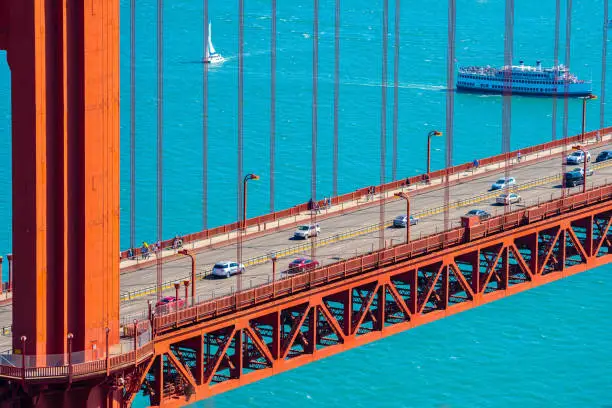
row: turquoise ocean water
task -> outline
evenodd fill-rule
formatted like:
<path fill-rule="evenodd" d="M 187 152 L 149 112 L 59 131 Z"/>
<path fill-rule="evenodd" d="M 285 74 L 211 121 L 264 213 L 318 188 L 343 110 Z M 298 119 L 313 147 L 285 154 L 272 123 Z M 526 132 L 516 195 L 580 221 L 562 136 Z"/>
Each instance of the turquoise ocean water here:
<path fill-rule="evenodd" d="M 510 298 L 342 354 L 198 404 L 209 407 L 292 405 L 298 407 L 351 405 L 358 407 L 395 407 L 534 406 L 601 407 L 612 404 L 612 341 L 609 336 L 612 283 L 606 279 L 612 267 L 602 268 Z M 202 5 L 200 1 L 165 2 L 164 235 L 185 234 L 202 228 Z M 341 36 L 340 137 L 339 191 L 380 183 L 381 0 L 343 0 Z M 434 128 L 445 131 L 447 2 L 425 1 L 416 5 L 402 1 L 401 28 L 399 151 L 398 177 L 424 172 L 426 132 Z M 312 48 L 312 2 L 285 1 L 278 5 L 276 208 L 280 209 L 310 199 Z M 209 227 L 236 220 L 237 6 L 236 1 L 209 1 L 214 43 L 227 60 L 209 71 Z M 245 29 L 244 169 L 262 175 L 262 180 L 249 184 L 249 216 L 265 213 L 269 207 L 269 152 L 270 0 L 246 0 Z M 155 238 L 156 110 L 155 1 L 137 1 L 137 242 Z M 457 56 L 459 64 L 503 64 L 504 0 L 457 0 Z M 455 164 L 501 151 L 501 97 L 459 94 L 455 100 Z M 332 193 L 333 99 L 333 0 L 321 0 L 317 188 L 321 198 Z M 515 0 L 514 60 L 534 64 L 539 58 L 546 67 L 553 62 L 555 1 Z M 595 93 L 600 94 L 603 0 L 573 2 L 570 68 L 582 78 L 592 79 Z M 10 175 L 10 76 L 4 53 L 0 57 L 0 253 L 10 252 L 11 216 Z M 512 148 L 551 140 L 552 102 L 548 98 L 512 97 Z M 128 248 L 129 239 L 129 1 L 122 1 L 122 129 L 121 248 Z M 571 100 L 569 119 L 569 135 L 580 132 L 580 101 Z M 443 138 L 433 140 L 432 167 L 444 166 Z M 389 86 L 387 176 L 391 177 L 391 114 L 392 90 Z M 587 128 L 599 126 L 599 100 L 589 104 Z M 392 79 L 394 1 L 390 1 L 389 74 Z M 560 61 L 564 63 L 565 25 L 561 25 Z M 559 110 L 558 137 L 563 136 Z M 606 125 L 612 112 L 606 107 Z"/>

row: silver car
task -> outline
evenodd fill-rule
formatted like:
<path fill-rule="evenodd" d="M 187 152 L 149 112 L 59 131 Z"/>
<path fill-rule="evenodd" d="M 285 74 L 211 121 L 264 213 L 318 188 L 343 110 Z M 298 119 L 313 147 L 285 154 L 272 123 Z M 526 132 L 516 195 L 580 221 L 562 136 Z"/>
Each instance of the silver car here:
<path fill-rule="evenodd" d="M 579 164 L 583 163 L 585 159 L 584 156 L 584 151 L 581 150 L 577 150 L 568 155 L 566 159 L 567 164 Z M 587 162 L 590 162 L 591 158 L 590 152 L 586 152 L 586 158 Z"/>
<path fill-rule="evenodd" d="M 571 171 L 578 172 L 582 175 L 584 175 L 584 170 L 582 167 L 579 167 L 575 168 Z M 593 174 L 593 169 L 589 167 L 586 170 L 586 175 L 588 176 L 592 176 Z"/>
<path fill-rule="evenodd" d="M 313 236 L 318 236 L 320 232 L 320 228 L 319 224 L 305 224 L 307 225 L 302 225 L 298 226 L 298 227 L 294 233 L 294 238 L 301 239 L 305 239 L 309 238 Z"/>
<path fill-rule="evenodd" d="M 212 270 L 212 274 L 215 276 L 228 278 L 232 275 L 239 273 L 244 273 L 245 269 L 244 265 L 233 261 L 223 261 L 215 264 Z"/>
<path fill-rule="evenodd" d="M 504 189 L 507 187 L 512 187 L 516 185 L 516 181 L 514 177 L 510 177 L 506 178 L 504 177 L 505 178 L 501 178 L 491 185 L 491 190 L 495 190 Z"/>
<path fill-rule="evenodd" d="M 502 194 L 496 198 L 496 202 L 497 204 L 508 205 L 518 203 L 520 203 L 522 199 L 520 195 L 516 193 L 510 193 L 508 194 Z"/>
<path fill-rule="evenodd" d="M 408 218 L 406 215 L 401 215 L 397 217 L 396 217 L 393 222 L 393 226 L 397 228 L 404 228 L 407 226 Z M 418 223 L 418 219 L 413 217 L 414 216 L 410 216 L 410 226 L 415 225 Z"/>

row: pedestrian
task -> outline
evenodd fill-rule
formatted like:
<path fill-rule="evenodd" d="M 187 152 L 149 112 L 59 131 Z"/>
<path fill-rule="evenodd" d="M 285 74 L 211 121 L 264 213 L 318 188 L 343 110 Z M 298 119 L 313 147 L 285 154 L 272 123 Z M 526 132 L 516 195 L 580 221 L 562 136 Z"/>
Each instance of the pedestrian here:
<path fill-rule="evenodd" d="M 521 154 L 520 150 L 517 154 L 517 160 L 520 164 L 521 160 Z"/>
<path fill-rule="evenodd" d="M 473 161 L 473 165 L 474 169 L 477 169 L 479 166 L 479 161 L 480 160 L 476 159 Z"/>

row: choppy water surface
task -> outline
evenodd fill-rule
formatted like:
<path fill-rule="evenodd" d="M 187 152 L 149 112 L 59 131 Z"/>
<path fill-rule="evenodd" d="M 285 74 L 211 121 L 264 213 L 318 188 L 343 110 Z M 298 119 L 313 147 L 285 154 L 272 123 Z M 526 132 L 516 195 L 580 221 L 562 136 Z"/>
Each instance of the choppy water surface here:
<path fill-rule="evenodd" d="M 299 407 L 350 405 L 367 407 L 562 406 L 605 406 L 612 396 L 612 343 L 609 338 L 611 284 L 606 279 L 612 268 L 602 268 L 424 326 L 232 392 L 199 405 L 213 407 L 288 405 Z M 166 5 L 165 57 L 164 226 L 167 236 L 191 232 L 202 226 L 202 41 L 202 2 L 188 0 Z M 380 182 L 381 1 L 346 0 L 342 1 L 340 112 L 340 151 L 339 184 L 341 192 Z M 426 132 L 434 128 L 445 130 L 447 2 L 427 1 L 415 6 L 402 2 L 401 27 L 399 150 L 398 176 L 424 172 Z M 276 156 L 276 208 L 283 208 L 310 199 L 310 175 L 312 60 L 312 2 L 281 2 L 278 11 L 277 137 Z M 232 222 L 236 219 L 237 3 L 229 1 L 210 1 L 214 45 L 228 60 L 223 64 L 211 68 L 209 75 L 209 226 Z M 249 216 L 265 213 L 269 204 L 269 153 L 270 3 L 263 0 L 246 1 L 245 32 L 244 169 L 263 176 L 249 188 Z M 155 162 L 155 1 L 138 1 L 137 134 L 137 242 L 155 237 Z M 503 64 L 504 0 L 459 0 L 457 7 L 457 59 L 460 64 Z M 455 100 L 454 163 L 498 153 L 501 148 L 501 97 L 458 94 Z M 333 1 L 321 2 L 317 186 L 321 197 L 332 193 L 333 101 Z M 514 60 L 522 59 L 530 65 L 541 59 L 545 66 L 552 65 L 554 38 L 554 1 L 516 0 Z M 595 93 L 600 94 L 602 0 L 574 2 L 572 16 L 571 67 L 580 77 L 593 80 Z M 10 252 L 10 77 L 4 53 L 0 57 L 0 253 Z M 512 110 L 512 148 L 548 141 L 551 137 L 551 99 L 513 97 Z M 129 244 L 129 1 L 122 1 L 122 61 L 122 249 Z M 569 135 L 580 131 L 580 101 L 569 102 Z M 443 166 L 443 138 L 433 140 L 432 167 Z M 599 101 L 589 104 L 587 126 L 594 129 L 599 123 Z M 387 175 L 391 172 L 391 125 L 389 120 Z M 393 12 L 391 12 L 389 46 L 393 47 Z M 392 74 L 393 52 L 390 48 L 389 69 Z M 609 125 L 610 108 L 604 112 Z M 563 23 L 561 45 L 565 45 Z M 559 138 L 562 130 L 559 113 Z"/>

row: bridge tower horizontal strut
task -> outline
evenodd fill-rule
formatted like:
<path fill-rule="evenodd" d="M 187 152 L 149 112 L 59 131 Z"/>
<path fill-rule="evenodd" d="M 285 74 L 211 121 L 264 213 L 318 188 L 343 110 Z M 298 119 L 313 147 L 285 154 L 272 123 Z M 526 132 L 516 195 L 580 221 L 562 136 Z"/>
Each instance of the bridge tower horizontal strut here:
<path fill-rule="evenodd" d="M 37 365 L 55 355 L 65 356 L 68 350 L 89 353 L 119 342 L 119 266 L 116 258 L 119 245 L 119 0 L 43 0 L 21 1 L 0 0 L 0 49 L 6 49 L 11 72 L 12 138 L 13 253 L 14 258 L 13 347 L 15 354 L 26 352 L 28 364 Z M 38 397 L 38 406 L 82 406 L 89 396 L 93 406 L 100 406 L 106 395 L 93 385 L 75 386 L 70 393 L 51 396 L 44 393 Z M 20 405 L 29 405 L 26 391 Z"/>

